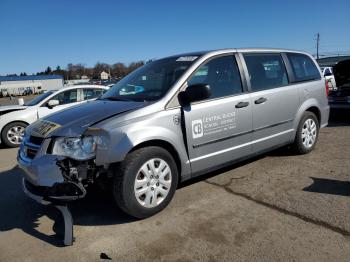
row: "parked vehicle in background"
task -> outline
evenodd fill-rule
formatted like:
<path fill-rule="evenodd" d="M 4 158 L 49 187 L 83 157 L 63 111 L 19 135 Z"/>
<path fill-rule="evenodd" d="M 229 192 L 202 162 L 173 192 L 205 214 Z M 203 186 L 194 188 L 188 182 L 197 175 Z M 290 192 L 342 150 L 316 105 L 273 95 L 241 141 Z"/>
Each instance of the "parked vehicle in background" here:
<path fill-rule="evenodd" d="M 24 91 L 22 95 L 25 96 L 32 95 L 33 94 L 33 90 L 29 87 L 27 87 Z"/>
<path fill-rule="evenodd" d="M 328 98 L 331 109 L 350 109 L 350 60 L 345 60 L 338 62 L 333 68 L 333 69 L 335 80 L 337 84 L 337 89 L 329 93 L 329 97 Z"/>
<path fill-rule="evenodd" d="M 21 143 L 25 128 L 30 124 L 34 122 L 38 119 L 53 113 L 84 102 L 95 99 L 107 91 L 108 87 L 93 85 L 86 85 L 84 86 L 75 86 L 63 88 L 57 91 L 48 91 L 36 97 L 23 105 L 0 106 L 0 122 L 1 142 L 10 147 L 17 147 Z"/>
<path fill-rule="evenodd" d="M 121 209 L 134 217 L 143 218 L 151 216 L 165 208 L 171 200 L 179 182 L 285 145 L 292 145 L 296 153 L 305 154 L 313 150 L 318 139 L 319 129 L 328 123 L 329 109 L 324 78 L 311 55 L 301 52 L 277 49 L 229 49 L 178 55 L 150 62 L 129 74 L 117 83 L 98 100 L 53 114 L 40 120 L 28 127 L 17 158 L 19 165 L 26 173 L 23 183 L 24 191 L 31 197 L 40 202 L 68 201 L 83 198 L 89 185 L 93 183 L 113 180 L 114 199 Z"/>
<path fill-rule="evenodd" d="M 8 90 L 6 89 L 1 89 L 0 92 L 0 97 L 7 97 L 8 95 Z"/>
<path fill-rule="evenodd" d="M 335 91 L 337 90 L 336 81 L 334 76 L 332 67 L 323 67 L 325 68 L 321 68 L 322 73 L 325 78 L 325 79 L 327 82 L 329 90 L 332 91 L 334 90 Z"/>
<path fill-rule="evenodd" d="M 327 81 L 328 87 L 330 91 L 337 90 L 337 87 L 335 79 L 333 74 L 333 70 L 332 67 L 324 67 L 322 68 L 321 69 L 322 73 L 326 81 Z"/>

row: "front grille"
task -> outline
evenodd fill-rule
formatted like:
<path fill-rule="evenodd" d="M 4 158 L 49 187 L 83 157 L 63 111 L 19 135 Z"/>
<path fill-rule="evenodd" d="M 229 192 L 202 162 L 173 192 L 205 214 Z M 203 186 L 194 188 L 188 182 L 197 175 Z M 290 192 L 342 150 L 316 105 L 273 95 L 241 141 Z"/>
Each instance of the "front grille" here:
<path fill-rule="evenodd" d="M 29 139 L 25 140 L 24 143 L 25 149 L 25 153 L 26 157 L 30 159 L 34 159 L 44 140 L 45 139 L 40 137 L 34 136 L 30 136 Z"/>
<path fill-rule="evenodd" d="M 37 153 L 37 150 L 29 148 L 27 148 L 26 152 L 26 156 L 31 159 L 33 159 Z"/>
<path fill-rule="evenodd" d="M 41 145 L 44 139 L 44 138 L 34 136 L 30 136 L 29 141 L 29 142 L 39 146 Z"/>

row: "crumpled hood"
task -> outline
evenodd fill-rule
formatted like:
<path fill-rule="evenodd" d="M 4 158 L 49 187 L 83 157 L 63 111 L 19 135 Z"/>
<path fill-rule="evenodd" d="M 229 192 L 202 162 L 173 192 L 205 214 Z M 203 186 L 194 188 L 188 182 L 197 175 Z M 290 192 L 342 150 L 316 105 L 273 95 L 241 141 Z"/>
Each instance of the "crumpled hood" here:
<path fill-rule="evenodd" d="M 19 105 L 10 105 L 6 106 L 0 106 L 0 112 L 5 111 L 9 112 L 17 110 L 23 110 L 27 108 L 27 106 Z"/>
<path fill-rule="evenodd" d="M 88 102 L 53 114 L 46 117 L 41 120 L 46 121 L 48 121 L 57 125 L 59 125 L 57 129 L 56 126 L 53 131 L 46 135 L 46 137 L 55 136 L 75 136 L 80 135 L 90 126 L 96 123 L 125 112 L 133 110 L 144 106 L 146 104 L 143 102 L 130 102 L 118 101 L 98 100 Z M 31 134 L 31 127 L 41 121 L 39 120 L 29 127 L 27 131 Z"/>

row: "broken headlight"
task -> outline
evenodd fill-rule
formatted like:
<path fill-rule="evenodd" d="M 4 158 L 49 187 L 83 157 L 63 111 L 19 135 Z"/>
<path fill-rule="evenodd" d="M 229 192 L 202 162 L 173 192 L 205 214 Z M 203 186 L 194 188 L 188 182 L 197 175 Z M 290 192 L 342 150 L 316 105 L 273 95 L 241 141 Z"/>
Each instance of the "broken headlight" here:
<path fill-rule="evenodd" d="M 95 157 L 96 153 L 96 148 L 99 141 L 99 137 L 95 136 L 85 136 L 83 137 L 62 137 L 56 139 L 52 150 L 52 154 L 56 155 L 69 157 L 73 159 L 80 160 L 85 160 L 90 159 Z"/>

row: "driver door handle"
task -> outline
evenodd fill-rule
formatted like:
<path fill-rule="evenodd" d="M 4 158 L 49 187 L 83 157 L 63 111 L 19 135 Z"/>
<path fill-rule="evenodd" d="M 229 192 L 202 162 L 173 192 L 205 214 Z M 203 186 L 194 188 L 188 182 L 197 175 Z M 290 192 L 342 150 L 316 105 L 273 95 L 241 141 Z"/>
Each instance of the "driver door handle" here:
<path fill-rule="evenodd" d="M 267 98 L 263 97 L 260 98 L 254 101 L 255 104 L 261 104 L 267 101 Z"/>
<path fill-rule="evenodd" d="M 234 106 L 237 108 L 241 108 L 246 107 L 249 105 L 249 102 L 240 102 Z"/>

